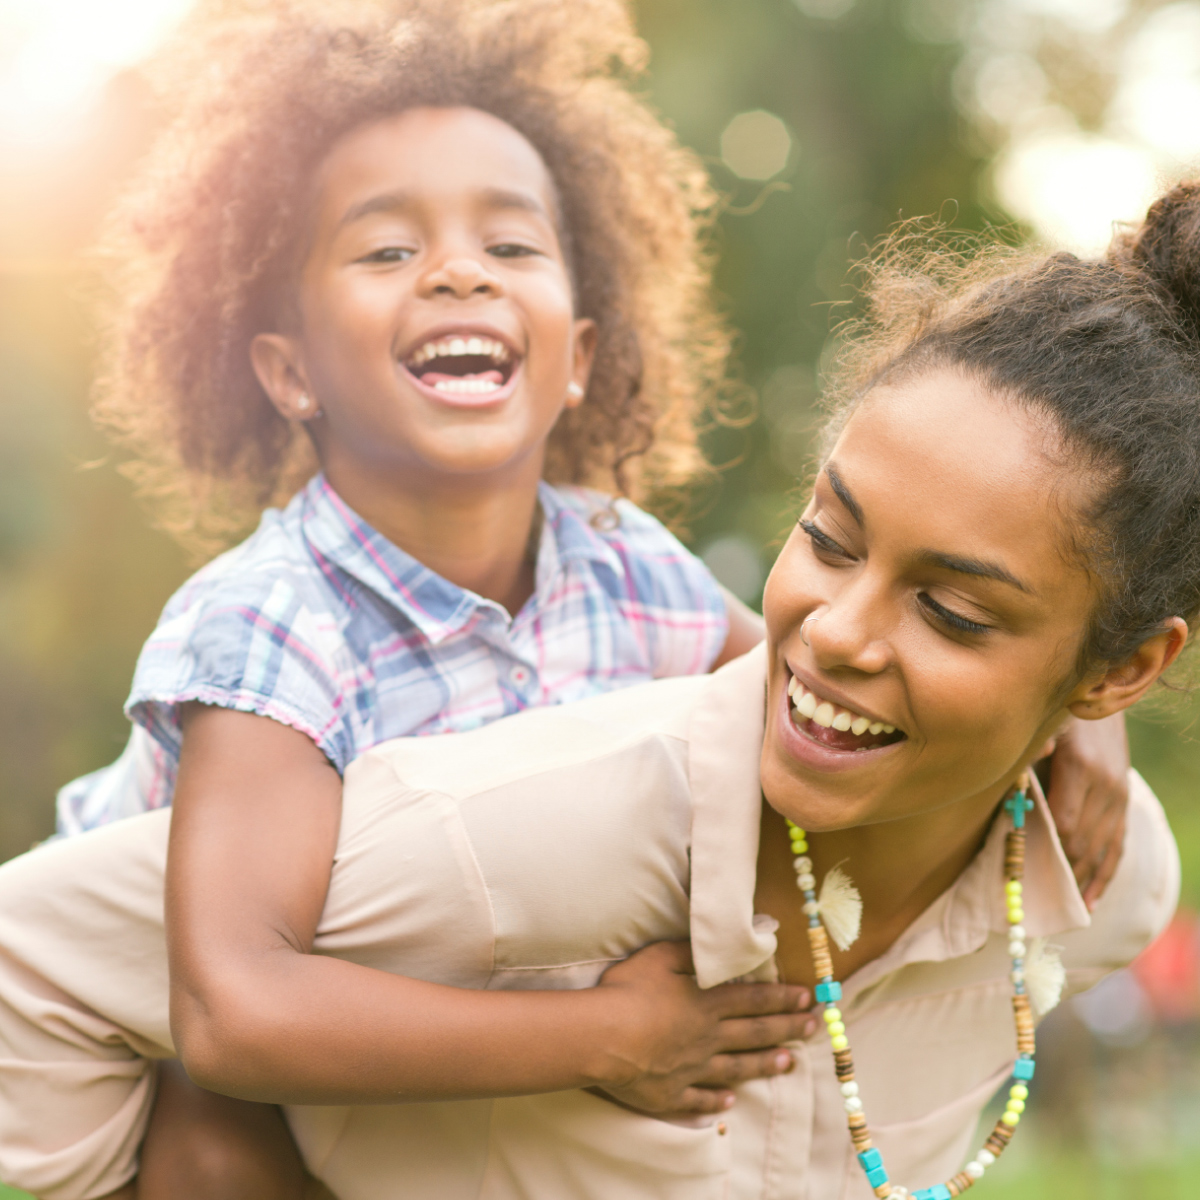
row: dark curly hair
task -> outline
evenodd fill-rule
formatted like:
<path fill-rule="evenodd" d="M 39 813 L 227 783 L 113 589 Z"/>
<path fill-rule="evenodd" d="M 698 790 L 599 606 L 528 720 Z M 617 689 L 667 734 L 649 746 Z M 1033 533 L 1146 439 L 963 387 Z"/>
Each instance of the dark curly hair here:
<path fill-rule="evenodd" d="M 1079 672 L 1120 663 L 1175 615 L 1194 627 L 1200 611 L 1200 183 L 1178 185 L 1153 205 L 1141 226 L 1117 235 L 1103 260 L 1082 260 L 1070 254 L 1036 255 L 930 233 L 927 227 L 904 225 L 867 261 L 866 315 L 847 327 L 828 382 L 833 414 L 825 435 L 830 443 L 860 400 L 877 384 L 936 368 L 956 368 L 1050 421 L 1071 461 L 1094 473 L 1097 487 L 1072 545 L 1101 585 L 1101 596 L 1079 655 Z"/>
<path fill-rule="evenodd" d="M 309 439 L 276 414 L 252 370 L 247 346 L 256 333 L 276 326 L 301 254 L 313 174 L 336 140 L 356 127 L 416 106 L 468 106 L 493 114 L 519 131 L 540 152 L 557 187 L 578 312 L 598 324 L 598 347 L 585 403 L 561 417 L 548 445 L 547 478 L 661 500 L 702 469 L 696 424 L 722 385 L 731 340 L 710 299 L 711 255 L 705 240 L 715 201 L 702 165 L 629 87 L 647 58 L 621 0 L 422 0 L 382 5 L 246 4 L 209 4 L 158 66 L 168 97 L 181 97 L 177 115 L 154 149 L 136 185 L 115 213 L 101 247 L 111 267 L 110 319 L 94 412 L 136 455 L 124 468 L 160 506 L 161 523 L 194 547 L 210 550 L 244 532 L 265 503 L 281 502 L 316 469 Z"/>

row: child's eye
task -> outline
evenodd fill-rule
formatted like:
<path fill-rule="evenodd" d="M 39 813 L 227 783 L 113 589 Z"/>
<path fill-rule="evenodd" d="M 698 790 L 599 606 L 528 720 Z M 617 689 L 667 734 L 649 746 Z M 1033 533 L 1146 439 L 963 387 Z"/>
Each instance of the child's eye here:
<path fill-rule="evenodd" d="M 802 518 L 799 523 L 804 532 L 809 536 L 815 550 L 821 557 L 839 559 L 843 561 L 854 561 L 854 556 L 845 550 L 842 546 L 813 523 Z"/>
<path fill-rule="evenodd" d="M 494 256 L 504 258 L 510 258 L 536 255 L 540 252 L 530 247 L 515 243 L 502 243 L 488 248 L 488 253 Z"/>
<path fill-rule="evenodd" d="M 926 593 L 919 593 L 918 602 L 939 622 L 961 633 L 978 634 L 985 634 L 991 631 L 991 627 L 966 618 L 946 608 Z"/>
<path fill-rule="evenodd" d="M 403 262 L 415 255 L 415 250 L 407 247 L 389 246 L 372 252 L 357 261 L 364 262 L 373 262 L 386 263 Z"/>

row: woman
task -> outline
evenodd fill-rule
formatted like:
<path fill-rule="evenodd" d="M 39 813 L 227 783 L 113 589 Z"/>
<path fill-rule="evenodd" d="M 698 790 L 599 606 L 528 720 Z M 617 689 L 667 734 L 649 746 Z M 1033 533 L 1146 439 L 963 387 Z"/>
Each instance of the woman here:
<path fill-rule="evenodd" d="M 284 1103 L 308 1167 L 342 1197 L 775 1197 L 957 1194 L 984 1172 L 1018 1124 L 1032 1068 L 1022 970 L 1027 938 L 1054 937 L 1075 989 L 1132 958 L 1169 919 L 1179 884 L 1175 847 L 1155 799 L 1135 780 L 1125 852 L 1109 891 L 1089 917 L 1038 793 L 1029 812 L 1013 791 L 1046 742 L 1071 716 L 1097 721 L 1135 704 L 1179 656 L 1200 603 L 1200 186 L 1174 190 L 1099 264 L 1065 256 L 964 269 L 946 286 L 944 261 L 883 260 L 872 288 L 873 318 L 845 362 L 832 442 L 807 508 L 772 572 L 764 603 L 769 641 L 709 679 L 668 680 L 442 738 L 401 740 L 373 749 L 350 768 L 337 860 L 323 916 L 312 930 L 247 914 L 236 970 L 213 960 L 213 928 L 229 933 L 220 895 L 199 906 L 167 896 L 173 960 L 167 981 L 161 903 L 169 816 L 155 813 L 31 853 L 0 870 L 0 1163 L 11 1178 L 45 1197 L 99 1197 L 132 1176 L 151 1078 L 143 1056 L 179 1055 L 199 1083 L 235 1095 Z M 397 1046 L 374 983 L 380 969 L 455 988 L 522 989 L 621 989 L 634 948 L 688 935 L 700 988 L 752 974 L 820 986 L 832 1032 L 837 1071 L 823 1035 L 795 1045 L 792 1073 L 742 1085 L 733 1111 L 705 1125 L 655 1119 L 586 1089 L 497 1100 L 471 1059 L 468 1028 L 457 1051 L 414 1030 Z M 862 891 L 862 935 L 826 961 L 800 895 L 843 861 Z M 690 1065 L 618 1061 L 597 1052 L 580 1074 L 619 1102 L 625 1081 L 652 1068 L 676 1089 Z M 1014 1069 L 1013 1010 L 1021 1052 L 1002 1130 L 962 1169 L 978 1113 Z M 336 1012 L 307 999 L 340 984 Z M 846 1071 L 848 1035 L 860 1075 Z"/>

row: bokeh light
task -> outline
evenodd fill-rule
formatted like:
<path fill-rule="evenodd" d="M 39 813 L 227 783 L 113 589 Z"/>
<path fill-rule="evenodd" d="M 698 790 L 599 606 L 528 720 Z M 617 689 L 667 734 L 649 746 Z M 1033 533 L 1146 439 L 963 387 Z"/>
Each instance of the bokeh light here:
<path fill-rule="evenodd" d="M 113 73 L 141 59 L 170 33 L 194 1 L 189 0 L 0 0 L 0 142 L 35 145 L 57 142 L 72 131 L 74 120 L 84 112 Z"/>
<path fill-rule="evenodd" d="M 739 177 L 750 180 L 768 180 L 786 167 L 792 148 L 792 138 L 784 122 L 772 113 L 761 110 L 755 110 L 738 114 L 728 124 L 720 138 L 721 156 L 726 166 Z"/>

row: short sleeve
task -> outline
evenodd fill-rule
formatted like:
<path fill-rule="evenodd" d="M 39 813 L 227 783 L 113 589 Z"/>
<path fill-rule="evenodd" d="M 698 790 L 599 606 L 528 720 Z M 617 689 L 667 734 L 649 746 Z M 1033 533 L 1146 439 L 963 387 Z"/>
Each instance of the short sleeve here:
<path fill-rule="evenodd" d="M 653 677 L 660 678 L 708 672 L 723 648 L 728 637 L 729 623 L 725 597 L 711 571 L 655 518 L 627 500 L 617 500 L 614 507 L 620 519 L 615 529 L 600 532 L 621 558 L 626 574 L 626 591 L 631 609 L 629 617 L 643 625 Z"/>
<path fill-rule="evenodd" d="M 172 602 L 139 657 L 126 713 L 175 759 L 181 746 L 180 705 L 192 701 L 268 716 L 309 736 L 341 772 L 354 754 L 346 726 L 338 670 L 338 643 L 330 616 L 305 605 L 299 588 L 285 575 L 258 573 L 246 579 L 228 580 L 198 597 L 194 585 L 183 603 Z"/>

